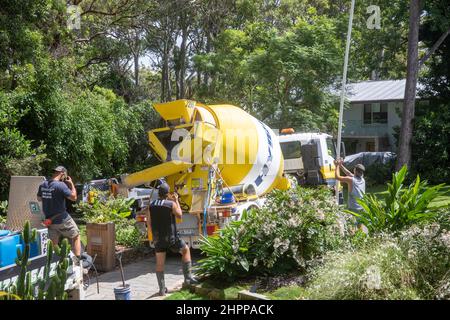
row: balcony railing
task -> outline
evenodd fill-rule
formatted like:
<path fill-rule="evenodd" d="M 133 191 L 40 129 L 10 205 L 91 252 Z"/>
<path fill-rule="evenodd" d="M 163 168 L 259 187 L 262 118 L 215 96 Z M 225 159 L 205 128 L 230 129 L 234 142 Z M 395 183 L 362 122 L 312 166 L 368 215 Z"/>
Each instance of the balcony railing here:
<path fill-rule="evenodd" d="M 379 123 L 371 124 L 364 124 L 362 120 L 344 120 L 343 125 L 342 134 L 345 136 L 382 136 L 390 133 L 390 128 L 387 123 L 383 124 L 377 124 Z"/>

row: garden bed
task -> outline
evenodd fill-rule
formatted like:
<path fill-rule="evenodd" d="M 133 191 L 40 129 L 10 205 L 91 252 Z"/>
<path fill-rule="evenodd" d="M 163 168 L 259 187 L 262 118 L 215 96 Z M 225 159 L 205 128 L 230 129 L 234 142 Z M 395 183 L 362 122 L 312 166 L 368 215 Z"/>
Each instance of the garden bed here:
<path fill-rule="evenodd" d="M 254 299 L 260 298 L 279 299 L 296 299 L 302 291 L 301 287 L 305 282 L 305 277 L 298 274 L 292 273 L 283 276 L 265 277 L 257 277 L 241 280 L 235 282 L 229 283 L 218 281 L 206 280 L 199 285 L 181 289 L 168 296 L 165 300 L 230 300 L 243 299 L 239 293 L 243 291 L 256 294 Z M 256 297 L 261 294 L 264 297 Z"/>

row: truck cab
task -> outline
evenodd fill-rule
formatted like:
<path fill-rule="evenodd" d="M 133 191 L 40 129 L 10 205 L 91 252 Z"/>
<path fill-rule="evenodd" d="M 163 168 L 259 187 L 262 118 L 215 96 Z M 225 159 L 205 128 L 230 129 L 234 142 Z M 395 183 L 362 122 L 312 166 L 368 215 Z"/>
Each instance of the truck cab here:
<path fill-rule="evenodd" d="M 293 129 L 283 129 L 278 137 L 284 159 L 284 173 L 295 176 L 300 185 L 323 185 L 334 186 L 336 182 L 334 170 L 335 170 L 334 161 L 336 157 L 336 151 L 335 144 L 331 135 L 324 133 L 295 133 Z"/>

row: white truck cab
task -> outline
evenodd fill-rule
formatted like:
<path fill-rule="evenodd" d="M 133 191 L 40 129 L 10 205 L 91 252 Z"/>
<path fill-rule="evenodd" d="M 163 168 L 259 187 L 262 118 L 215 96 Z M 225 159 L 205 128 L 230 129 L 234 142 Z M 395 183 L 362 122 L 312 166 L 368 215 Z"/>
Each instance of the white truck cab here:
<path fill-rule="evenodd" d="M 325 184 L 331 186 L 335 185 L 335 171 L 334 161 L 336 157 L 336 151 L 335 144 L 331 135 L 324 133 L 296 133 L 291 129 L 282 129 L 278 138 L 284 158 L 284 172 L 295 176 L 300 184 L 313 185 Z"/>

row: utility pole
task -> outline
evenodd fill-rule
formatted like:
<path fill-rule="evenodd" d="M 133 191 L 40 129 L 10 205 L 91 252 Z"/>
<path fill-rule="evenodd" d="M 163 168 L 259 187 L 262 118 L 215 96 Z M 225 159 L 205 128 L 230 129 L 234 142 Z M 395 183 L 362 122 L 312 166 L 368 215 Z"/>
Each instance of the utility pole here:
<path fill-rule="evenodd" d="M 354 10 L 355 4 L 355 0 L 352 0 L 351 4 L 349 20 L 348 27 L 346 43 L 346 48 L 345 52 L 343 73 L 342 82 L 342 86 L 340 100 L 339 118 L 338 125 L 337 149 L 336 157 L 339 158 L 341 151 L 341 136 L 343 115 L 343 111 L 345 95 L 346 87 L 347 75 L 349 52 L 350 48 L 352 27 Z M 336 181 L 336 191 L 335 189 L 336 200 L 339 205 L 339 188 L 340 186 L 339 181 Z"/>

